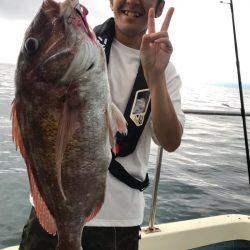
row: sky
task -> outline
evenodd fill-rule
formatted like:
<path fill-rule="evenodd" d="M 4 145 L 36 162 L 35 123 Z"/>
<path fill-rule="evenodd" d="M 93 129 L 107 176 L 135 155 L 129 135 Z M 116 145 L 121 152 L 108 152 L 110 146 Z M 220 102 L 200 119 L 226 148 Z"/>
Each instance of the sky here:
<path fill-rule="evenodd" d="M 159 30 L 166 12 L 171 5 L 176 8 L 170 25 L 169 32 L 170 39 L 173 45 L 174 51 L 171 59 L 182 78 L 183 83 L 187 85 L 210 83 L 214 84 L 237 83 L 237 75 L 231 13 L 229 4 L 222 4 L 219 0 L 166 0 L 165 10 L 161 18 L 156 19 L 157 30 Z M 23 38 L 26 29 L 40 7 L 42 0 L 24 0 L 20 1 L 0 0 L 0 29 L 1 33 L 0 46 L 0 63 L 6 63 L 15 64 Z M 234 0 L 234 9 L 241 75 L 243 85 L 250 85 L 250 37 L 249 33 L 250 29 L 250 0 Z M 109 5 L 109 0 L 79 0 L 89 9 L 88 21 L 91 27 L 101 23 L 106 19 L 112 15 Z"/>

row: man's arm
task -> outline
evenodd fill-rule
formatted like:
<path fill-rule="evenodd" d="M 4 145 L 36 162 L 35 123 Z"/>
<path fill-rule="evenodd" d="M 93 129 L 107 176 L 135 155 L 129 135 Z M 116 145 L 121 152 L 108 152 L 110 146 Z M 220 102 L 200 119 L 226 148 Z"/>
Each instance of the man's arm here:
<path fill-rule="evenodd" d="M 167 89 L 167 86 L 165 76 L 165 71 L 168 65 L 173 49 L 167 32 L 174 9 L 170 8 L 167 13 L 160 32 L 155 32 L 154 12 L 153 8 L 149 10 L 148 19 L 148 34 L 144 35 L 143 38 L 141 48 L 141 57 L 144 73 L 151 95 L 151 113 L 155 134 L 159 142 L 166 151 L 174 151 L 180 145 L 182 134 L 182 127 L 178 119 Z"/>

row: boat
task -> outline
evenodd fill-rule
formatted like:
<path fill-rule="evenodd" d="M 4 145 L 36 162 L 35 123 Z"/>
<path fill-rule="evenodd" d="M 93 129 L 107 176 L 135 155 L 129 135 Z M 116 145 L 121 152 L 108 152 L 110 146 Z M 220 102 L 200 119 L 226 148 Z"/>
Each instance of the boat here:
<path fill-rule="evenodd" d="M 242 214 L 229 214 L 207 217 L 187 220 L 167 223 L 157 224 L 155 226 L 155 220 L 157 196 L 162 160 L 163 148 L 159 146 L 158 150 L 154 183 L 153 187 L 151 207 L 150 212 L 149 225 L 142 227 L 141 235 L 141 239 L 139 242 L 139 250 L 239 250 L 250 250 L 250 215 Z M 197 114 L 206 115 L 209 113 L 216 115 L 233 115 L 231 114 L 220 114 L 212 112 L 192 111 Z M 18 246 L 14 246 L 1 249 L 4 250 L 18 250 Z M 186 111 L 186 113 L 191 113 L 191 111 Z M 233 114 L 237 116 L 241 114 Z M 250 116 L 248 112 L 246 115 Z"/>
<path fill-rule="evenodd" d="M 200 218 L 187 220 L 160 224 L 155 224 L 155 220 L 157 197 L 160 175 L 163 151 L 163 147 L 158 148 L 156 167 L 150 212 L 149 225 L 142 227 L 141 235 L 141 239 L 139 242 L 139 250 L 250 250 L 250 215 L 244 214 L 229 214 Z M 206 115 L 241 116 L 241 112 L 226 112 L 202 110 L 183 110 L 187 114 Z M 18 250 L 18 246 L 13 246 L 2 249 L 3 250 Z M 246 112 L 244 116 L 250 116 L 250 112 Z"/>
<path fill-rule="evenodd" d="M 143 227 L 139 248 L 139 250 L 185 250 L 189 249 L 202 250 L 216 249 L 221 250 L 237 250 L 235 249 L 245 250 L 250 249 L 250 215 L 232 214 L 225 215 L 221 215 L 203 218 L 189 220 L 169 223 L 156 225 L 152 228 L 148 227 Z M 5 248 L 1 250 L 18 250 L 18 246 L 14 246 L 12 247 Z"/>
<path fill-rule="evenodd" d="M 152 201 L 150 213 L 149 226 L 142 228 L 141 239 L 139 242 L 139 250 L 250 250 L 250 215 L 238 214 L 228 214 L 201 218 L 155 225 L 155 218 L 156 204 L 161 165 L 163 149 L 160 146 L 158 150 L 157 165 L 154 186 L 153 188 Z M 239 62 L 233 8 L 233 0 L 229 2 L 231 9 L 233 27 L 234 41 L 239 88 L 241 104 L 241 112 L 234 112 L 194 110 L 185 110 L 185 114 L 211 115 L 242 116 L 248 169 L 249 179 L 249 185 L 250 183 L 250 166 L 247 132 L 245 117 L 250 116 L 250 112 L 245 112 L 242 87 Z M 18 246 L 12 246 L 1 250 L 18 250 Z"/>
<path fill-rule="evenodd" d="M 155 220 L 157 197 L 160 176 L 163 150 L 162 146 L 158 148 L 156 167 L 153 189 L 151 207 L 150 212 L 149 225 L 142 227 L 141 235 L 141 239 L 139 242 L 139 250 L 250 250 L 250 215 L 244 214 L 229 214 L 200 218 L 187 220 L 167 223 L 157 224 L 155 226 Z M 200 110 L 183 110 L 187 114 L 206 115 L 241 116 L 241 112 L 235 112 Z M 18 246 L 13 246 L 2 249 L 3 250 L 18 250 Z M 250 112 L 246 112 L 244 116 L 250 116 Z"/>
<path fill-rule="evenodd" d="M 163 150 L 162 146 L 158 148 L 156 167 L 153 189 L 151 207 L 150 212 L 149 225 L 142 227 L 141 235 L 141 239 L 139 242 L 139 250 L 250 250 L 250 215 L 242 214 L 229 214 L 200 218 L 187 220 L 167 223 L 157 224 L 155 226 L 155 220 L 157 197 L 160 176 Z M 200 110 L 183 110 L 187 114 L 206 115 L 241 116 L 241 112 L 235 112 Z M 2 249 L 3 250 L 18 250 L 18 246 L 13 246 Z M 250 112 L 246 112 L 244 116 L 250 116 Z"/>

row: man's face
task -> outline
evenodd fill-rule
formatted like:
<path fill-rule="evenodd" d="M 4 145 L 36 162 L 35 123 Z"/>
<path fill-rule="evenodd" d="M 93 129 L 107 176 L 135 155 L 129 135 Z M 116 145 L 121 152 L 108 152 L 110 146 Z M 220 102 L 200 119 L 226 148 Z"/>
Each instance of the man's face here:
<path fill-rule="evenodd" d="M 134 36 L 145 33 L 147 29 L 147 18 L 148 12 L 151 7 L 156 8 L 158 0 L 110 0 L 110 5 L 112 10 L 113 10 L 116 23 L 116 27 L 119 31 L 128 36 Z M 156 17 L 161 15 L 162 10 L 164 6 L 164 2 L 161 2 L 158 6 L 156 13 Z"/>

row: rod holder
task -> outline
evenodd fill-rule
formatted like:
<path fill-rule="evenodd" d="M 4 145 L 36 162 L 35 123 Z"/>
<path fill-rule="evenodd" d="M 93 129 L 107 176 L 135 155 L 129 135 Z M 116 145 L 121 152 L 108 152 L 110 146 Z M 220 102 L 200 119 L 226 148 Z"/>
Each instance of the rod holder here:
<path fill-rule="evenodd" d="M 163 149 L 160 145 L 158 148 L 158 149 L 156 165 L 156 169 L 153 188 L 152 195 L 152 197 L 150 213 L 149 222 L 149 227 L 143 231 L 146 233 L 150 233 L 157 232 L 161 231 L 153 225 L 155 225 L 155 223 L 156 207 L 158 191 L 160 175 L 162 162 Z"/>

